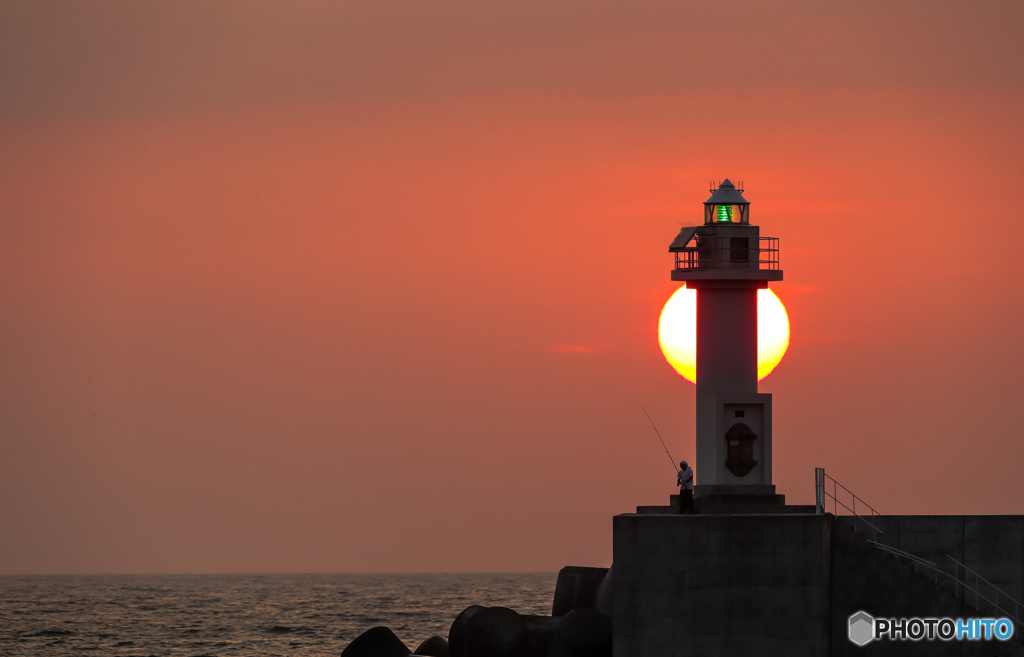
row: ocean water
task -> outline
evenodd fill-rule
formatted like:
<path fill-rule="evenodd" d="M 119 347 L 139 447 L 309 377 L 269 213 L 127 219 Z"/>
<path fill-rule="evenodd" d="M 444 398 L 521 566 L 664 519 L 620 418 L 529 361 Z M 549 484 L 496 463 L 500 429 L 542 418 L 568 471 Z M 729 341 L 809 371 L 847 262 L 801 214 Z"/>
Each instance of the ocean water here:
<path fill-rule="evenodd" d="M 509 607 L 525 614 L 550 614 L 557 573 L 429 574 L 188 575 L 0 576 L 0 655 L 56 656 L 90 654 L 127 656 L 338 655 L 351 640 L 370 627 L 386 624 L 413 650 L 425 639 L 436 634 L 446 636 L 454 617 L 470 604 Z"/>

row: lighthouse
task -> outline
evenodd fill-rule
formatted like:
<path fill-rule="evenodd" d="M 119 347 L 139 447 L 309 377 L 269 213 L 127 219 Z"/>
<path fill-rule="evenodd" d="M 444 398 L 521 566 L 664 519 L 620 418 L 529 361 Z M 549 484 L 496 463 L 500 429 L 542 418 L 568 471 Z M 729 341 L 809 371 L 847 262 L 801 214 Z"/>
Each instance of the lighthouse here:
<path fill-rule="evenodd" d="M 1022 591 L 1024 516 L 881 516 L 843 487 L 830 514 L 822 504 L 788 504 L 772 483 L 772 396 L 757 392 L 758 291 L 781 279 L 778 239 L 760 236 L 742 187 L 727 180 L 711 188 L 700 227 L 684 227 L 669 248 L 675 257 L 671 278 L 696 290 L 696 423 L 697 433 L 695 514 L 680 515 L 678 505 L 641 506 L 613 518 L 613 568 L 600 589 L 610 588 L 614 657 L 647 657 L 653 655 L 753 655 L 775 657 L 854 655 L 866 642 L 881 638 L 865 633 L 866 619 L 959 618 L 982 614 L 971 609 L 978 599 L 957 591 L 974 591 L 957 573 L 986 571 L 1012 591 Z M 983 653 L 1024 655 L 1019 643 L 994 645 Z M 878 654 L 915 652 L 903 638 L 889 647 L 878 645 Z M 919 654 L 949 654 L 937 642 Z M 814 490 L 825 492 L 816 469 Z M 849 494 L 852 507 L 839 500 Z M 952 560 L 953 569 L 937 565 Z M 855 515 L 844 516 L 840 507 Z"/>
<path fill-rule="evenodd" d="M 750 202 L 743 197 L 744 189 L 727 179 L 710 187 L 711 196 L 704 202 L 703 225 L 683 228 L 668 249 L 675 255 L 671 278 L 697 291 L 696 358 L 696 499 L 709 503 L 733 501 L 783 503 L 772 484 L 772 395 L 758 392 L 757 362 L 757 291 L 783 279 L 777 238 L 760 236 L 759 226 L 750 223 Z"/>

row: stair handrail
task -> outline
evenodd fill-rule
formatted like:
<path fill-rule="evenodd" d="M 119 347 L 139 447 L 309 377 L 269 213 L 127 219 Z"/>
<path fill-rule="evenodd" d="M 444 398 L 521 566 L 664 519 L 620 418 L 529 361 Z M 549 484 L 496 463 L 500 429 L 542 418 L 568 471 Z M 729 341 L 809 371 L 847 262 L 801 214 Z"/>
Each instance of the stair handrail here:
<path fill-rule="evenodd" d="M 825 473 L 824 468 L 815 468 L 816 514 L 825 514 L 828 498 L 832 499 L 835 516 L 840 504 L 854 516 L 854 531 L 858 520 L 863 522 L 875 532 L 874 538 L 867 540 L 877 547 L 899 557 L 905 558 L 932 570 L 934 574 L 934 581 L 938 582 L 938 576 L 942 575 L 953 580 L 955 598 L 968 604 L 967 591 L 973 592 L 975 596 L 974 608 L 979 611 L 979 600 L 984 600 L 993 606 L 997 611 L 1010 617 L 1019 625 L 1024 625 L 1024 603 L 1017 600 L 978 573 L 950 555 L 945 555 L 956 564 L 954 574 L 944 571 L 934 563 L 900 549 L 878 542 L 877 535 L 885 533 L 873 524 L 875 516 L 882 515 L 847 488 Z M 980 593 L 980 582 L 984 582 L 995 591 L 995 601 Z M 852 508 L 838 499 L 838 488 L 842 488 L 852 499 Z M 870 520 L 858 513 L 856 509 L 858 501 L 870 510 Z M 999 603 L 1002 596 L 1013 603 L 1013 612 L 1005 608 Z M 975 577 L 975 588 L 971 588 L 967 583 L 967 572 Z M 826 480 L 833 482 L 833 493 L 829 494 L 826 487 Z M 961 580 L 959 568 L 964 569 L 964 576 Z"/>
<path fill-rule="evenodd" d="M 955 576 L 943 570 L 936 564 L 918 556 L 891 546 L 881 543 L 877 541 L 868 539 L 868 542 L 873 544 L 878 548 L 893 554 L 894 556 L 904 558 L 933 570 L 933 580 L 938 584 L 940 574 L 953 580 L 955 585 L 955 597 L 960 600 L 959 587 L 964 584 Z"/>
<path fill-rule="evenodd" d="M 938 583 L 940 575 L 950 578 L 954 585 L 954 598 L 967 602 L 966 590 L 975 593 L 974 608 L 980 612 L 979 600 L 984 600 L 991 605 L 998 611 L 1009 616 L 1018 624 L 1023 623 L 1018 616 L 1021 604 L 998 587 L 949 555 L 946 556 L 981 580 L 985 582 L 997 592 L 995 601 L 980 593 L 980 587 L 972 589 L 966 582 L 966 575 L 962 581 L 959 576 L 959 571 L 955 574 L 944 571 L 936 564 L 910 553 L 876 541 L 870 540 L 875 546 L 896 556 L 904 558 L 931 569 L 934 581 Z M 1000 595 L 1004 596 L 1015 604 L 1013 612 L 1004 608 L 999 602 Z M 961 595 L 961 586 L 964 591 Z"/>
<path fill-rule="evenodd" d="M 904 558 L 931 569 L 934 581 L 938 583 L 940 574 L 954 581 L 954 597 L 968 604 L 967 593 L 969 591 L 975 594 L 974 609 L 980 612 L 979 600 L 984 600 L 991 605 L 999 612 L 1011 618 L 1018 624 L 1024 624 L 1024 618 L 1021 614 L 1024 604 L 1018 601 L 972 569 L 963 564 L 950 555 L 945 555 L 959 567 L 965 570 L 965 577 L 960 580 L 959 569 L 952 574 L 943 570 L 936 564 L 913 554 L 873 540 L 868 540 L 875 546 L 896 556 Z M 988 584 L 996 593 L 995 601 L 980 592 L 980 585 L 972 589 L 967 583 L 966 572 L 970 572 L 975 578 Z M 1015 604 L 1012 611 L 1000 604 L 1000 597 L 1004 597 Z"/>
<path fill-rule="evenodd" d="M 862 499 L 847 488 L 825 473 L 824 468 L 815 468 L 816 514 L 826 513 L 827 498 L 832 498 L 834 507 L 834 514 L 838 516 L 838 506 L 841 505 L 855 517 L 855 528 L 857 519 L 862 521 L 872 529 L 876 541 L 878 534 L 885 534 L 882 530 L 873 523 L 875 516 L 882 517 L 879 513 Z M 852 508 L 838 499 L 838 487 L 842 489 L 852 497 Z M 870 521 L 857 512 L 857 501 L 870 510 Z M 833 483 L 833 493 L 829 494 L 826 488 L 826 478 Z"/>
<path fill-rule="evenodd" d="M 975 571 L 947 553 L 948 558 L 953 561 L 956 567 L 963 568 L 965 572 L 963 582 L 959 578 L 959 570 L 954 578 L 964 589 L 963 600 L 967 601 L 966 590 L 975 593 L 975 608 L 978 608 L 977 599 L 984 599 L 991 604 L 999 611 L 1010 616 L 1019 624 L 1024 624 L 1024 615 L 1020 614 L 1024 604 L 1014 598 Z M 986 596 L 981 595 L 979 581 L 986 582 L 996 593 L 996 601 L 989 600 Z M 998 602 L 1001 596 L 1006 598 L 1014 604 L 1013 612 L 1003 608 Z M 968 572 L 975 576 L 977 588 L 971 589 L 966 582 Z"/>
<path fill-rule="evenodd" d="M 952 578 L 953 576 L 942 570 L 934 563 L 912 554 L 876 541 L 868 539 L 869 542 L 881 549 L 889 552 L 896 556 L 906 558 L 925 566 L 932 568 L 937 574 L 941 574 Z"/>

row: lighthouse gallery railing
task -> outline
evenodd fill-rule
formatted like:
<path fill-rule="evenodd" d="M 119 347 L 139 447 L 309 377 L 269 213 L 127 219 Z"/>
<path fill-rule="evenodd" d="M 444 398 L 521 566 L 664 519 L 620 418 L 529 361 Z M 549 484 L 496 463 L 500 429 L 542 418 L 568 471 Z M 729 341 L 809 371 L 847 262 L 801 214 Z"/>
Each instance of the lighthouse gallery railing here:
<path fill-rule="evenodd" d="M 759 237 L 759 248 L 751 250 L 747 244 L 747 238 L 705 237 L 700 239 L 697 246 L 684 248 L 675 252 L 675 270 L 733 269 L 731 268 L 779 270 L 779 239 L 772 237 Z M 734 238 L 738 242 L 731 242 Z"/>

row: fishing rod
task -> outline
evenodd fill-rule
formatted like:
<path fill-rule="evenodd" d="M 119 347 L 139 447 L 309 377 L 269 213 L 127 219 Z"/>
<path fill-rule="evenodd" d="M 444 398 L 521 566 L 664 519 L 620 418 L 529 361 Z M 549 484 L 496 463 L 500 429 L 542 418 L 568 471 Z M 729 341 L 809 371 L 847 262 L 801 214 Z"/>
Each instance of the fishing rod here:
<path fill-rule="evenodd" d="M 672 462 L 673 471 L 676 472 L 676 462 L 672 457 L 666 445 L 649 414 L 641 404 L 642 411 L 643 410 L 647 416 L 661 443 L 667 455 L 670 459 L 671 464 Z"/>

